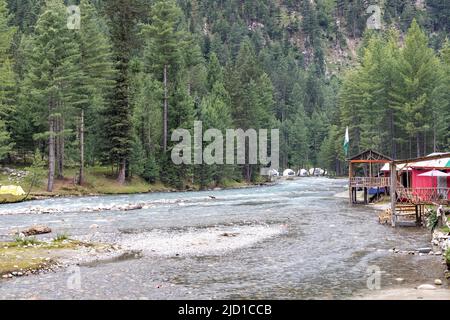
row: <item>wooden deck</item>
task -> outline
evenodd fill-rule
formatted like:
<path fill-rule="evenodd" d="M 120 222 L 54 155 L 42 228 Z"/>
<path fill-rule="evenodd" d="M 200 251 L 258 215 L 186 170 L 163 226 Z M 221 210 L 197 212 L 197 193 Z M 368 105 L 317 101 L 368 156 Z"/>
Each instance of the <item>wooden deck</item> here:
<path fill-rule="evenodd" d="M 422 204 L 427 204 L 432 205 L 439 204 L 446 205 L 450 204 L 449 200 L 450 198 L 450 188 L 407 188 L 397 187 L 396 193 L 397 201 L 401 203 Z"/>
<path fill-rule="evenodd" d="M 377 187 L 381 188 L 390 186 L 390 178 L 388 177 L 354 177 L 350 178 L 350 187 L 363 188 L 370 188 Z"/>

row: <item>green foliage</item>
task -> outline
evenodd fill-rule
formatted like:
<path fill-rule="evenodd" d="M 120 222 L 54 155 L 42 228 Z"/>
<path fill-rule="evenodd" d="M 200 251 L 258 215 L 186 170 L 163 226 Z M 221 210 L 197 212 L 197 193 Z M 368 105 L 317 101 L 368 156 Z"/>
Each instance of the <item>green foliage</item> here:
<path fill-rule="evenodd" d="M 446 37 L 449 29 L 447 0 L 427 0 L 423 9 L 417 1 L 381 0 L 383 29 L 366 31 L 368 1 L 358 0 L 275 1 L 231 0 L 216 1 L 200 0 L 119 0 L 79 1 L 82 16 L 81 30 L 68 30 L 66 4 L 71 2 L 60 0 L 0 0 L 0 160 L 15 163 L 29 160 L 38 148 L 32 168 L 42 176 L 46 162 L 56 165 L 56 173 L 63 177 L 62 168 L 84 163 L 86 167 L 100 164 L 110 166 L 121 182 L 141 177 L 150 182 L 162 181 L 180 188 L 197 183 L 203 188 L 244 180 L 258 181 L 259 166 L 217 165 L 177 166 L 172 163 L 170 135 L 177 127 L 192 131 L 194 120 L 203 121 L 203 129 L 215 128 L 222 132 L 227 128 L 280 129 L 281 170 L 289 167 L 295 169 L 318 166 L 343 175 L 345 158 L 341 149 L 345 128 L 349 125 L 351 154 L 370 148 L 400 158 L 448 150 L 450 143 L 450 47 Z"/>
<path fill-rule="evenodd" d="M 34 237 L 24 237 L 16 236 L 14 239 L 16 245 L 21 246 L 38 245 L 43 243 L 39 241 Z"/>
<path fill-rule="evenodd" d="M 450 264 L 450 248 L 448 248 L 445 252 L 444 257 L 445 259 L 447 264 Z"/>
<path fill-rule="evenodd" d="M 427 220 L 427 228 L 431 230 L 432 232 L 435 229 L 438 223 L 438 219 L 436 210 L 432 210 L 430 215 L 429 216 Z"/>
<path fill-rule="evenodd" d="M 68 240 L 69 240 L 69 235 L 67 233 L 63 233 L 61 234 L 57 234 L 57 235 L 53 240 L 53 242 L 62 242 Z"/>
<path fill-rule="evenodd" d="M 344 126 L 349 125 L 351 134 L 352 154 L 371 148 L 390 155 L 394 158 L 406 158 L 414 155 L 421 156 L 437 150 L 446 150 L 449 146 L 446 140 L 448 123 L 444 123 L 448 116 L 446 97 L 448 90 L 448 77 L 436 55 L 428 45 L 428 39 L 417 23 L 413 21 L 405 39 L 405 44 L 403 48 L 399 48 L 397 32 L 390 30 L 384 35 L 370 35 L 363 53 L 360 65 L 345 76 L 340 98 L 341 106 L 341 121 Z"/>
<path fill-rule="evenodd" d="M 13 143 L 11 143 L 10 134 L 6 131 L 6 127 L 4 122 L 0 120 L 0 160 L 4 159 L 6 156 L 11 150 L 13 146 Z"/>
<path fill-rule="evenodd" d="M 10 132 L 8 127 L 8 123 L 15 108 L 14 103 L 14 91 L 15 81 L 10 52 L 13 36 L 16 28 L 9 27 L 10 17 L 7 11 L 6 2 L 5 0 L 0 0 L 0 160 L 3 160 L 7 154 L 11 151 L 14 144 L 10 138 Z"/>

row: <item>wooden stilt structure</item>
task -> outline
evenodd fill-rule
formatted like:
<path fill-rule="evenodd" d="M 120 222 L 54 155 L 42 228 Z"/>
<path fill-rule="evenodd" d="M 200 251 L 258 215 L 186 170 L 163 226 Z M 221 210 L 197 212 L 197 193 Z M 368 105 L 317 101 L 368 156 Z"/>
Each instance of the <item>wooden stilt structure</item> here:
<path fill-rule="evenodd" d="M 369 195 L 371 189 L 376 189 L 377 193 L 374 198 L 379 198 L 381 189 L 385 194 L 390 185 L 390 177 L 384 177 L 374 176 L 373 165 L 380 164 L 378 165 L 383 165 L 388 162 L 392 162 L 392 159 L 373 150 L 367 150 L 349 159 L 349 198 L 350 204 L 369 204 L 370 200 Z M 365 177 L 357 177 L 357 165 L 369 165 L 364 169 Z M 359 201 L 357 196 L 360 189 L 363 193 L 363 197 L 362 201 Z"/>

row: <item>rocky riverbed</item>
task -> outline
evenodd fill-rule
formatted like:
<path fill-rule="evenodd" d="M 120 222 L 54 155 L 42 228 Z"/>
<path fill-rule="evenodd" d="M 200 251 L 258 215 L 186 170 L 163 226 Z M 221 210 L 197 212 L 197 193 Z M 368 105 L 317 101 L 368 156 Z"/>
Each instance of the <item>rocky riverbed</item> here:
<path fill-rule="evenodd" d="M 203 192 L 94 197 L 71 199 L 51 199 L 0 207 L 0 233 L 0 242 L 9 237 L 11 230 L 24 228 L 37 223 L 45 225 L 52 229 L 52 233 L 44 237 L 54 237 L 60 232 L 80 241 L 115 245 L 127 253 L 119 255 L 115 249 L 107 260 L 86 249 L 81 255 L 68 256 L 68 262 L 65 268 L 35 276 L 0 280 L 0 296 L 6 299 L 175 299 L 247 298 L 286 299 L 351 299 L 365 294 L 374 295 L 386 290 L 413 289 L 425 284 L 432 285 L 441 290 L 448 288 L 448 282 L 442 277 L 444 268 L 440 256 L 419 251 L 430 246 L 431 235 L 417 228 L 394 229 L 378 224 L 378 211 L 370 207 L 349 206 L 347 199 L 334 197 L 346 184 L 346 180 L 319 178 L 307 178 L 283 182 L 274 187 L 236 190 L 222 190 Z M 119 207 L 143 203 L 152 205 L 141 209 L 129 211 L 123 210 L 83 211 L 84 208 Z M 80 286 L 74 289 L 66 284 L 72 275 L 70 266 L 78 267 Z M 37 206 L 59 210 L 48 214 L 20 213 Z M 367 290 L 373 269 L 380 278 L 380 289 Z M 441 279 L 442 285 L 434 285 L 435 279 Z"/>

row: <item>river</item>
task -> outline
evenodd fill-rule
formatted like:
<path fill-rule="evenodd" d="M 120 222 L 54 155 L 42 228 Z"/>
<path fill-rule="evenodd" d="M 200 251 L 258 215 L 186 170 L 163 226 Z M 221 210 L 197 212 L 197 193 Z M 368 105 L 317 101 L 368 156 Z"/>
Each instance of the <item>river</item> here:
<path fill-rule="evenodd" d="M 369 207 L 349 205 L 347 200 L 333 196 L 344 189 L 347 180 L 320 178 L 304 178 L 268 187 L 216 191 L 181 193 L 158 193 L 134 195 L 52 199 L 0 206 L 0 240 L 5 240 L 12 229 L 26 227 L 36 223 L 48 225 L 57 233 L 68 233 L 73 237 L 120 244 L 124 248 L 143 251 L 139 258 L 121 259 L 80 266 L 81 289 L 75 290 L 67 285 L 69 274 L 64 270 L 41 275 L 0 281 L 0 298 L 9 299 L 257 299 L 349 299 L 367 291 L 368 269 L 380 271 L 381 289 L 412 287 L 442 277 L 443 267 L 439 256 L 395 254 L 388 249 L 412 250 L 430 245 L 430 234 L 423 229 L 409 228 L 392 228 L 377 224 L 377 212 Z M 143 204 L 144 209 L 135 211 L 103 210 L 88 213 L 88 208 L 103 208 L 137 203 Z M 31 213 L 35 207 L 49 208 L 54 212 L 46 214 Z M 397 277 L 405 278 L 401 284 L 396 281 Z"/>

